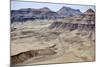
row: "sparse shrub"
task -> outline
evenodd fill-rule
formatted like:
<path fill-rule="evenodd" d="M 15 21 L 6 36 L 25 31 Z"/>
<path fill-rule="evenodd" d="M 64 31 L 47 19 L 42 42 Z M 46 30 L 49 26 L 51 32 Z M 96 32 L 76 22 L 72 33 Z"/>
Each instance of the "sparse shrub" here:
<path fill-rule="evenodd" d="M 53 34 L 58 35 L 61 33 L 59 32 L 52 32 Z"/>
<path fill-rule="evenodd" d="M 81 19 L 76 19 L 76 21 L 81 21 Z"/>
<path fill-rule="evenodd" d="M 22 35 L 26 35 L 30 33 L 33 33 L 33 31 L 22 31 L 21 33 Z"/>
<path fill-rule="evenodd" d="M 76 33 L 76 35 L 80 35 L 80 33 Z"/>
<path fill-rule="evenodd" d="M 17 36 L 17 33 L 11 33 L 11 37 Z"/>
<path fill-rule="evenodd" d="M 18 28 L 11 28 L 11 32 L 16 30 Z"/>

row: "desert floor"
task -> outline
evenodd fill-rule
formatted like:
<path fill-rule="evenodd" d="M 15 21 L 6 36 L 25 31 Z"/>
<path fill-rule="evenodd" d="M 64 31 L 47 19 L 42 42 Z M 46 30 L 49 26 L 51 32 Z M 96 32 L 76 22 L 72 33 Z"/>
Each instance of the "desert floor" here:
<path fill-rule="evenodd" d="M 30 50 L 35 50 L 44 48 L 54 45 L 56 45 L 57 50 L 54 50 L 58 53 L 53 55 L 40 56 L 31 58 L 27 60 L 22 63 L 18 64 L 21 65 L 25 65 L 40 64 L 44 64 L 59 63 L 76 62 L 90 61 L 94 61 L 95 59 L 95 44 L 94 40 L 90 39 L 85 31 L 82 32 L 77 30 L 71 31 L 59 29 L 59 30 L 54 29 L 50 29 L 48 28 L 52 22 L 52 21 L 45 23 L 46 21 L 45 22 L 41 21 L 42 22 L 35 21 L 37 22 L 33 21 L 27 21 L 27 23 L 18 23 L 10 25 L 13 27 L 13 25 L 16 29 L 15 31 L 11 31 L 11 56 L 14 55 L 19 54 L 17 53 L 24 52 Z M 94 36 L 95 35 L 91 36 L 94 37 Z"/>

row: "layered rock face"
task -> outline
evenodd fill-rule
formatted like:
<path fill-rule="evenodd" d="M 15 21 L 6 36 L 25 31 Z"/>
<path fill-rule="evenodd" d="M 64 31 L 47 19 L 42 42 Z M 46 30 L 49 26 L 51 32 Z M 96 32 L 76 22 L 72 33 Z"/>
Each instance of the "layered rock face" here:
<path fill-rule="evenodd" d="M 55 46 L 57 45 L 52 45 L 54 46 L 47 47 L 43 49 L 31 50 L 24 52 L 19 53 L 15 55 L 11 56 L 11 62 L 12 64 L 16 64 L 23 63 L 25 61 L 26 61 L 31 58 L 40 57 L 49 55 L 53 55 L 56 54 L 55 48 L 56 50 Z"/>
<path fill-rule="evenodd" d="M 13 22 L 17 22 L 15 21 L 20 22 L 18 21 L 23 22 L 24 22 L 28 20 L 42 19 L 53 18 L 57 17 L 58 15 L 56 12 L 52 11 L 48 8 L 46 7 L 44 7 L 39 9 L 29 8 L 16 10 L 11 10 L 11 21 Z"/>
<path fill-rule="evenodd" d="M 42 19 L 51 19 L 62 18 L 68 16 L 72 16 L 77 14 L 81 14 L 81 13 L 78 9 L 74 9 L 67 7 L 63 7 L 58 11 L 57 12 L 53 11 L 46 7 L 45 7 L 38 9 L 30 8 L 15 10 L 11 10 L 11 20 L 12 24 L 14 22 L 24 22 L 28 20 Z"/>
<path fill-rule="evenodd" d="M 95 24 L 81 24 L 75 23 L 77 24 L 73 23 L 68 23 L 58 22 L 54 22 L 50 27 L 50 29 L 55 29 L 53 28 L 58 29 L 64 29 L 72 31 L 70 30 L 77 30 L 75 29 L 80 30 L 84 30 L 88 31 L 93 30 L 91 31 L 95 30 Z"/>
<path fill-rule="evenodd" d="M 67 20 L 63 22 L 64 21 L 60 22 L 55 22 L 51 24 L 49 28 L 51 29 L 55 29 L 53 28 L 57 29 L 61 29 L 72 30 L 77 30 L 75 29 L 79 30 L 92 31 L 96 30 L 95 29 L 95 13 L 92 9 L 88 9 L 84 14 L 72 16 L 73 17 L 68 17 L 63 20 Z"/>

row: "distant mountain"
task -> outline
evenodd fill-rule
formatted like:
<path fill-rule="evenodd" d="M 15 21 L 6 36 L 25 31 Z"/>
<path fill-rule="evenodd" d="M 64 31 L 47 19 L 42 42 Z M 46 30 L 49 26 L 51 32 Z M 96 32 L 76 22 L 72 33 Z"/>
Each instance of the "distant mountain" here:
<path fill-rule="evenodd" d="M 90 8 L 89 10 L 88 8 L 88 10 L 84 12 L 84 14 L 89 15 L 94 15 L 95 13 L 95 11 Z"/>
<path fill-rule="evenodd" d="M 11 20 L 12 22 L 17 21 L 24 21 L 28 20 L 41 19 L 53 19 L 59 17 L 59 16 L 56 12 L 52 11 L 48 8 L 46 7 L 42 7 L 44 8 L 37 9 L 29 8 L 16 10 L 11 10 Z"/>
<path fill-rule="evenodd" d="M 73 16 L 74 15 L 81 14 L 81 11 L 78 9 L 73 9 L 69 7 L 64 7 L 64 6 L 58 11 L 57 12 L 58 14 L 62 16 Z"/>
<path fill-rule="evenodd" d="M 83 19 L 84 20 L 88 21 L 86 22 L 90 24 L 95 24 L 95 11 L 91 9 L 89 9 L 83 13 L 85 15 Z"/>
<path fill-rule="evenodd" d="M 41 8 L 36 10 L 47 12 L 51 11 L 49 8 L 45 7 Z"/>
<path fill-rule="evenodd" d="M 85 12 L 87 12 L 91 13 L 89 12 L 94 13 L 96 12 L 90 8 Z"/>
<path fill-rule="evenodd" d="M 76 9 L 73 9 L 69 7 L 62 7 L 59 11 L 55 12 L 46 7 L 42 7 L 44 8 L 37 9 L 31 8 L 27 8 L 16 10 L 11 10 L 11 20 L 12 22 L 17 21 L 22 21 L 20 22 L 29 20 L 42 19 L 49 19 L 62 18 L 69 16 L 78 15 L 76 14 L 81 14 L 80 10 Z"/>
<path fill-rule="evenodd" d="M 42 7 L 44 8 L 37 9 L 33 9 L 32 11 L 32 15 L 37 17 L 38 18 L 43 19 L 48 18 L 57 17 L 58 15 L 56 12 L 52 11 L 48 8 L 46 7 Z"/>

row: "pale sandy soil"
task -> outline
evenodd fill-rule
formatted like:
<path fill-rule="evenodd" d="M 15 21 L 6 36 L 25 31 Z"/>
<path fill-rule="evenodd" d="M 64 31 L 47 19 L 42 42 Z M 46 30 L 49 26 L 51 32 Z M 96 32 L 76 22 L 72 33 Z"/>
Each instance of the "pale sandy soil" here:
<path fill-rule="evenodd" d="M 94 40 L 90 40 L 92 39 L 88 38 L 88 35 L 81 35 L 83 34 L 79 35 L 76 33 L 80 32 L 76 30 L 71 32 L 69 31 L 65 31 L 61 30 L 61 31 L 56 30 L 56 32 L 59 32 L 59 34 L 54 34 L 55 30 L 49 30 L 48 27 L 51 23 L 26 23 L 22 24 L 17 24 L 13 26 L 17 28 L 15 31 L 11 32 L 11 34 L 16 33 L 18 34 L 15 36 L 10 37 L 15 39 L 14 41 L 12 38 L 11 43 L 11 55 L 15 55 L 21 52 L 26 52 L 24 51 L 39 49 L 47 47 L 55 44 L 58 49 L 57 52 L 57 54 L 53 55 L 44 56 L 35 58 L 34 57 L 20 64 L 20 65 L 24 65 L 39 64 L 57 63 L 59 63 L 73 62 L 88 61 L 93 61 L 95 60 L 94 56 L 95 58 L 94 52 L 95 50 L 94 49 L 95 47 Z M 23 31 L 32 31 L 32 32 L 25 35 L 23 35 L 19 33 Z M 18 38 L 20 37 L 26 37 L 24 38 Z M 24 36 L 29 36 L 27 37 Z"/>

